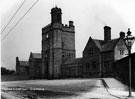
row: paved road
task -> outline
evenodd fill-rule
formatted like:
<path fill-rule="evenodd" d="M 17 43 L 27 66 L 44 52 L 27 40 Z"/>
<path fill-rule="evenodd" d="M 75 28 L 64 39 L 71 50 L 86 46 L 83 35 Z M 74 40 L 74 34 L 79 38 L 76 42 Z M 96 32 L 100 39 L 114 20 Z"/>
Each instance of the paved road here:
<path fill-rule="evenodd" d="M 112 95 L 109 90 L 106 89 L 109 87 L 104 79 L 69 79 L 71 80 L 66 79 L 64 80 L 34 80 L 18 81 L 2 82 L 2 92 L 4 92 L 3 94 L 7 93 L 7 94 L 24 99 L 53 99 L 68 98 L 73 99 L 71 98 L 78 99 L 93 99 L 91 98 L 98 99 L 121 99 L 121 96 L 117 95 Z M 122 94 L 122 99 L 124 98 Z M 115 90 L 113 93 L 116 92 Z M 110 91 L 112 92 L 112 90 Z M 125 96 L 125 93 L 124 94 Z"/>

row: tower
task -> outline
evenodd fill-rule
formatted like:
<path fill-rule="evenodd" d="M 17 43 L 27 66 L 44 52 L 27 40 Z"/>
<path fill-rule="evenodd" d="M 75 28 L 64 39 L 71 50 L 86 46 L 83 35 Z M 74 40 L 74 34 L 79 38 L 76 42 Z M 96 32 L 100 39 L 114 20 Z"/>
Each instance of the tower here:
<path fill-rule="evenodd" d="M 63 25 L 62 23 L 62 19 L 61 15 L 62 13 L 60 8 L 56 7 L 51 9 L 51 24 L 48 25 L 43 28 L 42 29 L 42 74 L 43 78 L 47 78 L 49 79 L 56 78 L 60 78 L 61 76 L 61 65 L 66 61 L 72 58 L 75 58 L 75 30 L 74 28 L 73 21 L 69 21 L 69 25 Z"/>

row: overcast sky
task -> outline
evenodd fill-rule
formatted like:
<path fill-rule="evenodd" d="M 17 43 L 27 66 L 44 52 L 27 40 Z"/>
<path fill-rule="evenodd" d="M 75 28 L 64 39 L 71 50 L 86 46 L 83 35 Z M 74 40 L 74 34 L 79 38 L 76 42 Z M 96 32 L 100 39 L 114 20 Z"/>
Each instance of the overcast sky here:
<path fill-rule="evenodd" d="M 2 66 L 4 66 L 10 69 L 15 69 L 15 57 L 18 56 L 20 60 L 28 60 L 29 58 L 30 52 L 42 53 L 41 52 L 41 29 L 45 26 L 51 22 L 51 17 L 50 13 L 51 9 L 52 8 L 56 5 L 62 9 L 62 20 L 63 24 L 68 24 L 69 19 L 70 20 L 74 21 L 75 28 L 76 50 L 76 56 L 78 57 L 82 57 L 82 52 L 90 36 L 93 38 L 98 39 L 104 39 L 103 30 L 103 26 L 107 25 L 111 27 L 112 39 L 115 38 L 119 37 L 119 35 L 120 31 L 127 32 L 128 28 L 130 28 L 133 36 L 134 35 L 135 37 L 135 0 L 39 0 L 39 1 L 30 11 L 24 18 L 9 34 L 1 43 L 1 62 Z M 23 1 L 24 0 L 2 0 L 1 11 L 1 29 L 3 29 Z M 36 0 L 26 0 L 26 1 L 21 9 L 3 33 L 1 37 L 2 38 L 4 37 L 13 26 L 24 14 L 31 6 Z M 134 53 L 135 51 L 135 43 L 132 50 Z"/>

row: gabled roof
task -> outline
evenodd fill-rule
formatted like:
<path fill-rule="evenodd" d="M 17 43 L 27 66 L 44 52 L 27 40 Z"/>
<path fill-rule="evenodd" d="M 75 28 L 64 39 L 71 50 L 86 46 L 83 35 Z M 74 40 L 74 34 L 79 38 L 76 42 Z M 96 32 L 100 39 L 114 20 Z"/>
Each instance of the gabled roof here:
<path fill-rule="evenodd" d="M 89 49 L 90 44 L 89 46 L 90 41 L 91 42 L 93 42 L 98 45 L 96 45 L 100 50 L 101 46 L 99 40 L 93 39 L 90 37 L 84 49 L 84 51 L 88 49 Z"/>
<path fill-rule="evenodd" d="M 99 49 L 102 50 L 102 44 L 105 42 L 102 40 L 93 39 L 94 42 Z"/>
<path fill-rule="evenodd" d="M 30 56 L 31 57 L 37 59 L 41 59 L 41 53 L 32 53 L 31 51 Z"/>
<path fill-rule="evenodd" d="M 95 39 L 93 39 L 90 37 L 86 45 L 86 47 L 90 45 L 88 45 L 89 43 L 89 42 L 93 41 L 97 47 L 98 48 L 100 49 L 100 52 L 108 51 L 113 50 L 117 43 L 120 39 L 121 38 L 118 38 L 107 41 Z"/>
<path fill-rule="evenodd" d="M 28 61 L 19 61 L 21 67 L 22 66 L 29 66 L 29 65 Z"/>
<path fill-rule="evenodd" d="M 33 58 L 41 58 L 41 53 L 32 53 Z"/>
<path fill-rule="evenodd" d="M 102 52 L 107 51 L 113 50 L 115 46 L 119 40 L 119 38 L 115 38 L 117 39 L 113 39 L 109 41 L 105 42 L 106 43 L 102 45 Z"/>
<path fill-rule="evenodd" d="M 81 64 L 82 60 L 82 58 L 74 58 L 76 59 L 71 59 L 65 62 L 64 65 L 69 64 Z"/>

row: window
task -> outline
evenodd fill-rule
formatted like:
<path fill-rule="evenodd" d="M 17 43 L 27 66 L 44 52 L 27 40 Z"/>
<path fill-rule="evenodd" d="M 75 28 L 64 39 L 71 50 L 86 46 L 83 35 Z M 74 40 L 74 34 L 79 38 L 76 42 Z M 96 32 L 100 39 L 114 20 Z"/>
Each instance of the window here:
<path fill-rule="evenodd" d="M 48 56 L 49 55 L 45 54 L 45 58 L 48 58 Z"/>
<path fill-rule="evenodd" d="M 86 71 L 90 70 L 89 69 L 89 63 L 86 63 Z"/>
<path fill-rule="evenodd" d="M 70 53 L 67 53 L 67 56 L 70 57 Z"/>
<path fill-rule="evenodd" d="M 58 72 L 58 68 L 57 67 L 55 71 L 56 71 L 57 74 Z"/>
<path fill-rule="evenodd" d="M 92 63 L 93 69 L 96 69 L 96 62 L 94 62 Z"/>
<path fill-rule="evenodd" d="M 49 50 L 46 50 L 44 54 L 45 56 L 45 58 L 49 58 Z"/>
<path fill-rule="evenodd" d="M 47 33 L 46 36 L 47 40 L 49 36 L 48 35 Z"/>
<path fill-rule="evenodd" d="M 120 55 L 124 55 L 124 50 L 120 50 Z"/>
<path fill-rule="evenodd" d="M 62 42 L 62 50 L 64 47 L 64 42 Z"/>
<path fill-rule="evenodd" d="M 108 63 L 105 64 L 105 69 L 108 70 L 110 70 L 110 64 Z"/>
<path fill-rule="evenodd" d="M 62 56 L 64 59 L 64 53 L 63 51 Z"/>

